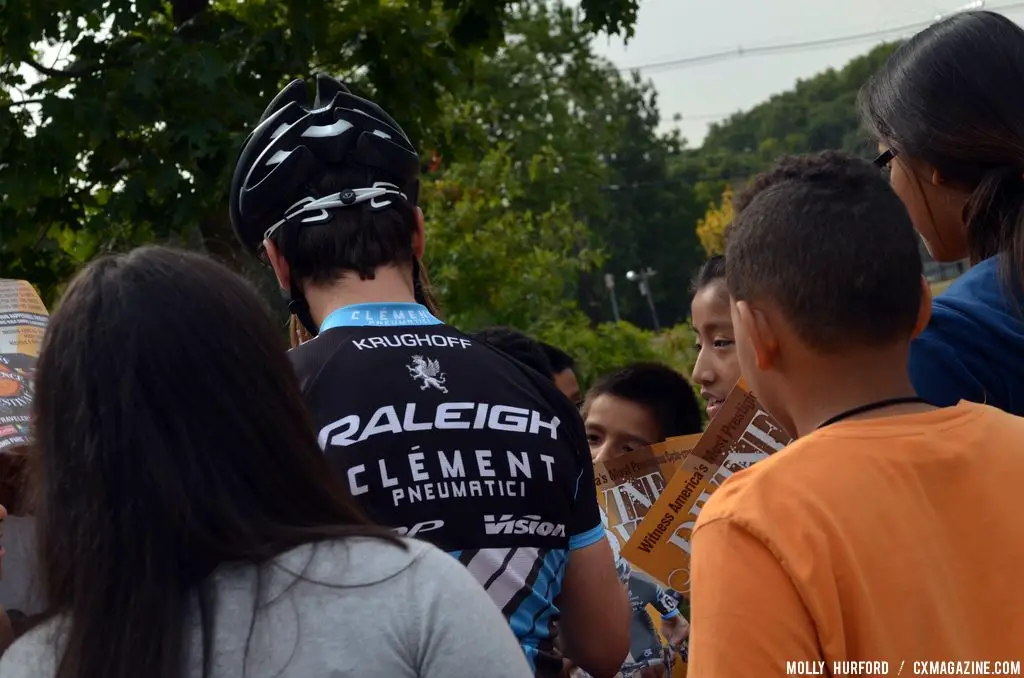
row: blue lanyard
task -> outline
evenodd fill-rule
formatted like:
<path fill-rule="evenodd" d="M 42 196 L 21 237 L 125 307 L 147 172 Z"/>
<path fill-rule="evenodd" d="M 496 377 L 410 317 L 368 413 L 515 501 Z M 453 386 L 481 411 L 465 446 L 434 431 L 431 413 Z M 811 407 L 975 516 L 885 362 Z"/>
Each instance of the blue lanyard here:
<path fill-rule="evenodd" d="M 404 302 L 406 303 L 373 303 L 355 304 L 343 307 L 332 312 L 325 318 L 320 328 L 320 332 L 339 327 L 390 327 L 439 325 L 443 323 L 421 304 Z"/>

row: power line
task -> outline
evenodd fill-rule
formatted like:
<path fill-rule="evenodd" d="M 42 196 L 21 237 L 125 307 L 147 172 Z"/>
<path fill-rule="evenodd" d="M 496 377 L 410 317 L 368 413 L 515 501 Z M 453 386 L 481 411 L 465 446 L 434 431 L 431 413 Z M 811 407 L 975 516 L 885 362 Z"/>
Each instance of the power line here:
<path fill-rule="evenodd" d="M 734 175 L 724 172 L 717 175 L 708 175 L 691 178 L 680 176 L 667 179 L 603 185 L 597 189 L 602 192 L 616 192 L 637 190 L 650 187 L 691 185 L 702 182 L 723 181 L 739 184 L 747 181 L 755 175 L 750 174 Z"/>
<path fill-rule="evenodd" d="M 692 56 L 646 63 L 620 68 L 619 71 L 665 71 L 705 65 L 735 58 L 742 58 L 825 48 L 851 43 L 861 42 L 908 32 L 915 32 L 934 23 L 935 18 L 925 21 L 921 21 L 890 28 L 833 37 L 747 48 L 740 46 L 732 49 Z M 990 11 L 1007 12 L 1024 8 L 1024 2 L 1016 2 L 994 7 Z"/>
<path fill-rule="evenodd" d="M 681 119 L 684 121 L 695 121 L 707 120 L 714 121 L 729 117 L 740 111 L 734 111 L 730 113 L 712 113 L 694 114 L 690 115 L 686 114 L 679 114 Z"/>

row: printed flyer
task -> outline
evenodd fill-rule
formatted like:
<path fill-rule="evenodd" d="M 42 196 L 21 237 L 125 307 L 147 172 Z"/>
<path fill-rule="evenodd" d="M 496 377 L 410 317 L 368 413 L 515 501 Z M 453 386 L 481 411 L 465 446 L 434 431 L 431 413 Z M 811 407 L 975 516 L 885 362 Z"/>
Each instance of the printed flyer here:
<path fill-rule="evenodd" d="M 606 534 L 618 561 L 620 550 L 664 490 L 667 481 L 701 436 L 693 435 L 672 438 L 607 462 L 594 464 L 595 480 L 598 498 L 604 512 Z M 629 590 L 634 617 L 631 634 L 633 645 L 656 656 L 668 643 L 660 631 L 662 620 L 657 608 L 648 600 L 661 596 L 671 596 L 674 605 L 677 597 L 670 592 L 664 593 L 642 572 L 635 570 L 624 575 Z M 677 655 L 671 665 L 671 678 L 685 678 L 687 667 L 684 657 Z M 630 650 L 634 661 L 629 676 L 646 665 L 643 656 L 644 652 L 635 648 Z M 627 563 L 619 561 L 626 570 L 630 569 Z M 658 661 L 666 661 L 662 656 Z"/>
<path fill-rule="evenodd" d="M 660 461 L 649 446 L 606 462 L 594 463 L 594 474 L 598 500 L 607 518 L 606 532 L 612 543 L 613 551 L 617 553 L 633 533 L 633 529 L 641 522 L 660 495 L 666 484 L 660 469 Z"/>
<path fill-rule="evenodd" d="M 599 502 L 608 519 L 609 538 L 614 538 L 613 548 L 616 552 L 631 536 L 635 527 L 642 521 L 682 462 L 701 438 L 700 434 L 672 438 L 606 462 L 598 462 L 594 464 L 595 483 Z"/>
<path fill-rule="evenodd" d="M 659 458 L 659 466 L 663 476 L 667 482 L 673 476 L 683 460 L 696 446 L 703 434 L 694 434 L 690 435 L 673 437 L 650 447 L 655 456 Z"/>
<path fill-rule="evenodd" d="M 742 382 L 734 389 L 691 453 L 687 455 L 660 494 L 656 502 L 648 509 L 639 525 L 634 525 L 629 539 L 620 551 L 624 558 L 665 586 L 688 596 L 690 580 L 689 572 L 690 534 L 701 509 L 713 492 L 731 475 L 783 448 L 792 440 L 774 419 L 763 409 Z"/>
<path fill-rule="evenodd" d="M 38 295 L 28 281 L 0 280 L 0 450 L 28 442 L 29 408 L 32 396 L 32 379 L 48 317 L 47 311 Z"/>

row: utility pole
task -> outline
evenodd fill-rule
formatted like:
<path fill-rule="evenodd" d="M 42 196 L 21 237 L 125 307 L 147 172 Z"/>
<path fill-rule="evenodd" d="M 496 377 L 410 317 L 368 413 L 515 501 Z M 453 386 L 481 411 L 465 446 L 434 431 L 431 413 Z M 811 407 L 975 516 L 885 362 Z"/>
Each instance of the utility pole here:
<path fill-rule="evenodd" d="M 620 322 L 621 319 L 616 296 L 615 289 L 615 280 L 614 275 L 610 273 L 606 273 L 604 277 L 606 287 L 609 293 L 612 308 L 613 316 L 615 323 Z"/>
<path fill-rule="evenodd" d="M 632 271 L 627 272 L 627 280 L 638 283 L 641 295 L 646 297 L 651 314 L 655 332 L 660 331 L 660 326 L 655 305 L 649 283 L 649 279 L 658 273 L 649 267 L 638 272 Z"/>

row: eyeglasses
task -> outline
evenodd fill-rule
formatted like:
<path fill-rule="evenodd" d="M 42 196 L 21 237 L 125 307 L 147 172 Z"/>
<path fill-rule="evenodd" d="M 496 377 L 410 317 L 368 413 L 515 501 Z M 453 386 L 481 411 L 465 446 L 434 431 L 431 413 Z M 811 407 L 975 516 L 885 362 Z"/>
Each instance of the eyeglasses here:
<path fill-rule="evenodd" d="M 898 155 L 898 151 L 892 148 L 889 148 L 876 157 L 873 162 L 875 166 L 881 169 L 886 169 L 894 158 Z"/>

